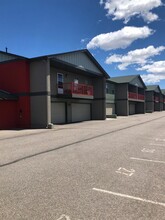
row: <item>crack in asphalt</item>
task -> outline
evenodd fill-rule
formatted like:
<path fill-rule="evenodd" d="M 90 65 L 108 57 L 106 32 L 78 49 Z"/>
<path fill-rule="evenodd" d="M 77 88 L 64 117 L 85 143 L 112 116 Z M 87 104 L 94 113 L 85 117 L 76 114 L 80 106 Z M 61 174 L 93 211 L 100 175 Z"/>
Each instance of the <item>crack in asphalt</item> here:
<path fill-rule="evenodd" d="M 152 122 L 160 119 L 165 117 L 165 116 L 163 116 L 161 117 L 147 121 L 132 125 L 122 128 L 108 132 L 95 136 L 88 138 L 73 142 L 69 144 L 67 144 L 51 149 L 40 152 L 33 154 L 20 158 L 17 159 L 7 163 L 3 164 L 0 165 L 0 168 L 8 166 L 19 162 L 24 160 L 38 156 L 44 154 L 54 151 L 56 151 L 70 146 L 84 142 L 92 140 L 98 138 L 111 134 L 117 132 L 131 128 L 137 126 Z"/>

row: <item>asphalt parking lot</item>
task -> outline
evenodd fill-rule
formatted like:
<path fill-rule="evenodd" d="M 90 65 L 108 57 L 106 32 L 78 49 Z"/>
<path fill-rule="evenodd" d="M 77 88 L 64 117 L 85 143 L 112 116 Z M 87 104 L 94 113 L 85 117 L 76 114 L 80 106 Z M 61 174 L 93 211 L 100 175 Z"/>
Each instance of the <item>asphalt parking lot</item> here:
<path fill-rule="evenodd" d="M 12 131 L 0 131 L 0 219 L 5 220 L 42 220 L 111 220 L 134 220 L 138 219 L 143 220 L 165 220 L 165 112 L 156 112 L 152 114 L 138 115 L 126 117 L 121 117 L 104 121 L 91 121 L 80 123 L 57 126 L 53 129 L 28 130 Z"/>

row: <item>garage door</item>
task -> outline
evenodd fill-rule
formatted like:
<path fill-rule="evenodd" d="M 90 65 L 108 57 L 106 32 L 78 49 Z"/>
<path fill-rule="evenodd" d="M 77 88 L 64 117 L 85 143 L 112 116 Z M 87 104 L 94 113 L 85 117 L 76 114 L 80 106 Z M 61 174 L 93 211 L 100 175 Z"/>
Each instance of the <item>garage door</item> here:
<path fill-rule="evenodd" d="M 65 103 L 61 103 L 63 102 L 59 103 L 51 103 L 51 122 L 54 124 L 59 124 L 66 123 L 66 119 L 65 108 Z"/>
<path fill-rule="evenodd" d="M 129 114 L 131 115 L 135 114 L 135 103 L 130 103 L 129 106 Z"/>
<path fill-rule="evenodd" d="M 106 113 L 107 117 L 108 115 L 112 115 L 115 114 L 115 104 L 111 104 L 107 103 L 106 106 Z"/>
<path fill-rule="evenodd" d="M 84 121 L 92 119 L 91 118 L 91 108 L 90 104 L 80 104 L 72 103 L 72 122 Z"/>

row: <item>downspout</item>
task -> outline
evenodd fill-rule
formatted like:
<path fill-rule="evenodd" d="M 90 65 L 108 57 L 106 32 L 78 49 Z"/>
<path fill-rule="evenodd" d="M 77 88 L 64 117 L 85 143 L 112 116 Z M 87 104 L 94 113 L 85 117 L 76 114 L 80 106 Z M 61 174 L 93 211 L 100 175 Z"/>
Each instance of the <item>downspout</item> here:
<path fill-rule="evenodd" d="M 51 123 L 51 93 L 50 78 L 50 60 L 51 59 L 47 58 L 46 63 L 46 83 L 47 99 L 47 125 Z"/>

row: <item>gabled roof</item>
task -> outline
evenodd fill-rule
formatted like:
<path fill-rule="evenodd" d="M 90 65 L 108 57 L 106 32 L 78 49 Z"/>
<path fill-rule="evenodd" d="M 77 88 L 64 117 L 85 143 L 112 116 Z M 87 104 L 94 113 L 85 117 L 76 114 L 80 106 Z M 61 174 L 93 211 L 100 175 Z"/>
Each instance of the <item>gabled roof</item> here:
<path fill-rule="evenodd" d="M 25 57 L 14 54 L 2 51 L 0 51 L 0 63 L 13 60 L 24 59 L 28 59 Z"/>
<path fill-rule="evenodd" d="M 18 97 L 6 91 L 2 90 L 0 90 L 0 100 L 17 100 L 18 98 Z"/>
<path fill-rule="evenodd" d="M 165 95 L 165 89 L 161 89 L 163 95 Z"/>
<path fill-rule="evenodd" d="M 30 60 L 41 59 L 49 59 L 50 61 L 58 63 L 62 65 L 62 64 L 66 66 L 73 67 L 82 71 L 90 72 L 90 70 L 89 69 L 85 67 L 80 64 L 73 63 L 71 57 L 77 54 L 85 54 L 88 58 L 99 71 L 102 74 L 107 78 L 109 78 L 109 75 L 107 73 L 97 61 L 93 56 L 87 49 L 82 49 L 84 50 L 79 50 L 67 52 L 64 53 L 54 54 L 38 57 L 33 58 Z M 93 71 L 93 74 L 98 74 L 99 76 L 98 72 Z M 92 71 L 91 72 L 92 74 Z"/>
<path fill-rule="evenodd" d="M 162 93 L 160 88 L 159 85 L 148 85 L 147 88 L 146 92 L 147 91 L 151 91 L 158 92 L 158 90 L 161 94 Z"/>
<path fill-rule="evenodd" d="M 117 83 L 129 83 L 138 76 L 136 75 L 129 75 L 131 76 L 126 76 L 112 77 L 109 79 L 107 80 L 109 81 Z"/>
<path fill-rule="evenodd" d="M 1 51 L 0 49 L 0 53 L 5 55 L 9 55 L 19 58 L 26 58 L 26 57 L 15 54 L 7 52 Z"/>
<path fill-rule="evenodd" d="M 127 76 L 122 76 L 116 77 L 112 77 L 106 81 L 108 81 L 113 82 L 119 84 L 124 84 L 125 83 L 132 84 L 133 81 L 137 79 L 139 79 L 144 87 L 146 88 L 146 86 L 143 81 L 140 75 L 129 75 Z"/>

